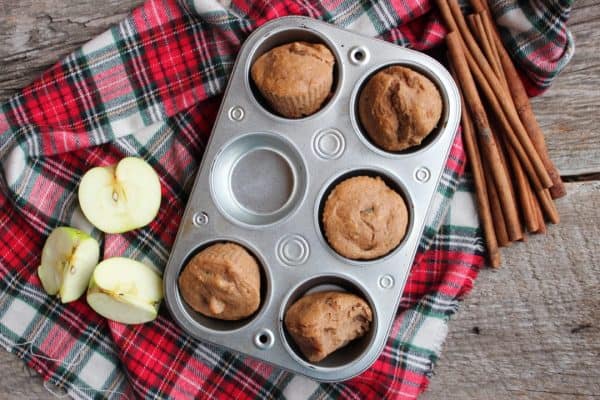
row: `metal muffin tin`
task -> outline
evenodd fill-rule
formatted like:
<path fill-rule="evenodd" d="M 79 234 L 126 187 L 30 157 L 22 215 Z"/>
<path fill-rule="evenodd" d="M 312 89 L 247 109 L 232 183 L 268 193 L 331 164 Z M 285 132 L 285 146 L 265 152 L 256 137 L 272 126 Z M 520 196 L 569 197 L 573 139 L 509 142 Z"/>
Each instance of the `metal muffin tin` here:
<path fill-rule="evenodd" d="M 166 304 L 177 323 L 192 337 L 222 346 L 321 381 L 341 381 L 361 373 L 377 359 L 387 340 L 433 197 L 458 126 L 460 115 L 459 93 L 449 73 L 436 60 L 418 52 L 337 28 L 324 22 L 302 17 L 284 17 L 265 24 L 248 38 L 240 51 L 183 217 L 164 275 Z M 321 230 L 320 214 L 326 197 L 335 184 L 348 177 L 358 175 L 380 176 L 406 200 L 410 218 L 407 234 L 399 246 L 385 257 L 367 261 L 349 260 L 336 253 L 328 244 Z M 443 112 L 438 128 L 419 146 L 400 153 L 389 153 L 374 146 L 364 135 L 357 116 L 356 104 L 361 87 L 373 73 L 388 65 L 402 65 L 415 69 L 430 78 L 438 88 L 443 98 Z M 262 267 L 262 303 L 256 314 L 242 321 L 221 321 L 205 317 L 189 308 L 180 295 L 177 280 L 184 266 L 194 254 L 211 244 L 230 240 L 245 247 Z M 336 59 L 333 95 L 320 111 L 303 119 L 286 119 L 269 111 L 251 82 L 250 69 L 257 57 L 276 46 L 298 40 L 323 43 L 331 49 Z M 286 309 L 304 293 L 335 287 L 356 293 L 369 303 L 373 311 L 373 321 L 370 333 L 332 354 L 320 363 L 307 362 L 286 332 L 283 322 Z"/>

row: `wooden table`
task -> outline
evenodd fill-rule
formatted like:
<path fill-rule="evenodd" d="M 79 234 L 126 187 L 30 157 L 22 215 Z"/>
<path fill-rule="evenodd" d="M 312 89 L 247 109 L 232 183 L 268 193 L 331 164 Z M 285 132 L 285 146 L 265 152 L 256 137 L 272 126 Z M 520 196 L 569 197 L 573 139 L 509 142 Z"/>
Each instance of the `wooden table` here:
<path fill-rule="evenodd" d="M 554 399 L 579 399 L 600 397 L 600 215 L 600 121 L 600 2 L 596 0 L 580 0 L 575 3 L 569 26 L 575 36 L 577 48 L 575 57 L 551 89 L 541 97 L 534 100 L 534 108 L 546 134 L 551 156 L 567 182 L 568 196 L 557 203 L 563 222 L 550 228 L 547 236 L 538 236 L 502 251 L 503 266 L 499 271 L 485 270 L 481 272 L 474 289 L 450 324 L 450 332 L 425 399 Z M 0 102 L 28 83 L 54 62 L 121 19 L 143 0 L 67 1 L 0 0 Z M 29 399 L 54 399 L 42 386 L 41 378 L 30 372 L 15 356 L 0 350 L 0 398 Z"/>

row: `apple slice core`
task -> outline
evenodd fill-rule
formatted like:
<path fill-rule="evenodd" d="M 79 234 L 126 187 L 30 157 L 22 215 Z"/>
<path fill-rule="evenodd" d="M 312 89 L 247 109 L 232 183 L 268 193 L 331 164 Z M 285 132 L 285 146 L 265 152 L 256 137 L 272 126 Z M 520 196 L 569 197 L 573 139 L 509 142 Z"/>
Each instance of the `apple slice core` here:
<path fill-rule="evenodd" d="M 156 216 L 160 207 L 161 197 L 160 181 L 157 174 L 149 164 L 140 158 L 132 157 L 125 157 L 116 165 L 92 168 L 84 175 L 80 183 L 78 193 L 80 206 L 87 219 L 100 230 L 107 233 L 120 233 L 143 227 L 152 221 Z"/>
<path fill-rule="evenodd" d="M 127 324 L 137 324 L 147 322 L 156 318 L 160 302 L 163 297 L 161 277 L 153 270 L 144 264 L 130 259 L 119 257 L 114 257 L 103 261 L 96 267 L 89 285 L 87 297 L 88 304 L 99 314 L 108 319 Z"/>
<path fill-rule="evenodd" d="M 89 284 L 90 279 L 94 269 L 98 263 L 99 257 L 99 245 L 93 238 L 89 237 L 90 240 L 83 240 L 76 246 L 69 262 L 65 265 L 65 269 L 63 273 L 63 283 L 60 289 L 59 294 L 62 302 L 65 303 L 78 299 L 86 290 Z"/>
<path fill-rule="evenodd" d="M 58 294 L 64 304 L 78 299 L 85 292 L 94 268 L 98 263 L 100 250 L 98 242 L 86 233 L 70 227 L 59 227 L 54 230 L 47 239 L 42 252 L 41 263 L 38 269 L 38 274 L 44 290 L 51 295 Z"/>

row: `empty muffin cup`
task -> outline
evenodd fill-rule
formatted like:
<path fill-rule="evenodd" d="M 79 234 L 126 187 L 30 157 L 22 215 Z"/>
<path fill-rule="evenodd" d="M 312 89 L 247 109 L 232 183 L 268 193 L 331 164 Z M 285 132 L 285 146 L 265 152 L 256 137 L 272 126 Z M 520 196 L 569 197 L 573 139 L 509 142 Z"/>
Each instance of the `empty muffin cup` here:
<path fill-rule="evenodd" d="M 248 227 L 260 227 L 272 225 L 290 216 L 301 202 L 306 192 L 308 179 L 306 167 L 298 150 L 286 139 L 281 136 L 270 133 L 252 133 L 237 137 L 225 146 L 216 158 L 211 168 L 210 185 L 211 194 L 222 214 L 235 223 Z"/>

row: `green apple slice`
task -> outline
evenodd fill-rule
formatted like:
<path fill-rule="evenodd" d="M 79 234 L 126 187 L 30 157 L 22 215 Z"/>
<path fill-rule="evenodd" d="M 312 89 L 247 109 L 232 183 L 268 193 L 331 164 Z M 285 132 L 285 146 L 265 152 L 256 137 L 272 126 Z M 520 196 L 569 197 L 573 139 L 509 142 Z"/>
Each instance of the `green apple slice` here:
<path fill-rule="evenodd" d="M 161 189 L 158 175 L 150 165 L 140 158 L 132 157 L 125 157 L 118 164 L 105 167 L 95 167 L 85 173 L 79 185 L 78 196 L 81 209 L 86 218 L 96 227 L 105 233 L 121 233 L 145 226 L 155 218 L 159 210 L 161 199 Z"/>
<path fill-rule="evenodd" d="M 100 250 L 98 242 L 86 233 L 71 227 L 58 227 L 50 234 L 43 248 L 40 266 L 38 268 L 38 275 L 45 291 L 51 295 L 58 295 L 63 303 L 71 302 L 77 299 L 85 292 L 94 268 L 98 263 Z"/>
<path fill-rule="evenodd" d="M 162 284 L 162 278 L 151 268 L 140 262 L 120 257 L 114 257 L 102 261 L 95 269 L 91 279 L 87 294 L 87 302 L 97 313 L 108 319 L 127 324 L 137 324 L 151 321 L 157 317 L 159 305 L 163 297 Z"/>

